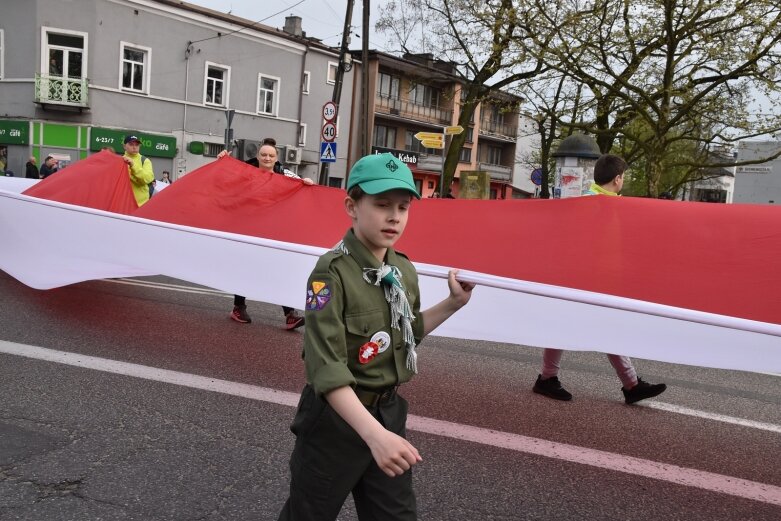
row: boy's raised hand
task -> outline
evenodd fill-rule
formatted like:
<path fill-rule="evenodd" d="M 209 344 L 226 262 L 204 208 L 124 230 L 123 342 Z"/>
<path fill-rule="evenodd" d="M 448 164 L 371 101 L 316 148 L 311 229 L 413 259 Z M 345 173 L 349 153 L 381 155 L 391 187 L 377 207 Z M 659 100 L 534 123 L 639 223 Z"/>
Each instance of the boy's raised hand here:
<path fill-rule="evenodd" d="M 455 269 L 451 269 L 448 273 L 448 284 L 450 292 L 450 296 L 457 304 L 460 307 L 464 306 L 471 298 L 471 293 L 475 286 L 475 284 L 455 280 L 459 270 Z"/>

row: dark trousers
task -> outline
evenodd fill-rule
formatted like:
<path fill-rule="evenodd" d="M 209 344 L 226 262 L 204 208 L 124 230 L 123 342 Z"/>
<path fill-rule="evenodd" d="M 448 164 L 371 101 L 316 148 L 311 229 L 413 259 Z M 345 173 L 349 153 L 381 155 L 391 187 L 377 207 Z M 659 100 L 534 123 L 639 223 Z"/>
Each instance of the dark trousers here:
<path fill-rule="evenodd" d="M 388 477 L 376 464 L 367 445 L 357 434 L 327 403 L 324 398 L 317 396 L 308 384 L 303 391 L 291 429 L 297 437 L 290 463 L 291 476 L 290 495 L 278 519 L 282 521 L 332 521 L 336 519 L 348 495 L 352 492 L 359 519 L 367 521 L 416 521 L 416 501 L 412 487 L 412 473 L 410 469 L 401 476 Z M 397 394 L 392 399 L 373 408 L 372 413 L 387 429 L 404 437 L 408 403 Z"/>
<path fill-rule="evenodd" d="M 243 296 L 238 295 L 234 295 L 234 306 L 245 306 L 246 304 L 246 298 Z M 283 306 L 282 305 L 282 309 L 285 315 L 289 314 L 291 312 L 295 309 Z"/>

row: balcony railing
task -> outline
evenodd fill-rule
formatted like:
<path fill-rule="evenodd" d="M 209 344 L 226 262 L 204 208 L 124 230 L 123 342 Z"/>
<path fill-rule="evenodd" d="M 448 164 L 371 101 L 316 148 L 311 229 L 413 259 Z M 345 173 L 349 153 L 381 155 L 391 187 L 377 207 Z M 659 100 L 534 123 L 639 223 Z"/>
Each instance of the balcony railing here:
<path fill-rule="evenodd" d="M 449 125 L 452 120 L 452 111 L 418 104 L 396 98 L 392 98 L 378 95 L 376 101 L 375 108 L 375 112 L 382 114 L 387 114 L 406 118 L 418 121 L 443 125 Z"/>
<path fill-rule="evenodd" d="M 487 172 L 491 178 L 505 180 L 510 180 L 512 175 L 512 168 L 506 166 L 481 162 L 478 165 L 478 170 Z"/>
<path fill-rule="evenodd" d="M 44 74 L 36 74 L 35 89 L 35 102 L 45 104 L 53 104 L 64 105 L 83 108 L 88 107 L 88 78 L 73 78 Z"/>
<path fill-rule="evenodd" d="M 514 141 L 516 140 L 518 130 L 516 125 L 512 125 L 502 124 L 488 120 L 482 120 L 480 126 L 480 133 L 499 137 Z"/>

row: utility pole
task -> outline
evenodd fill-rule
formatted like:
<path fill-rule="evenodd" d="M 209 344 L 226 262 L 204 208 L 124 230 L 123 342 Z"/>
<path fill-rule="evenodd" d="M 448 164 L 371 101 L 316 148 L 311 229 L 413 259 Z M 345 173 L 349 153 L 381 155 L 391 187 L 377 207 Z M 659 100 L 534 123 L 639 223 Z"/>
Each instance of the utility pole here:
<path fill-rule="evenodd" d="M 369 132 L 368 123 L 370 106 L 369 85 L 369 59 L 368 55 L 369 49 L 370 0 L 363 0 L 362 27 L 362 52 L 361 59 L 362 63 L 361 76 L 361 98 L 362 102 L 360 127 L 361 135 L 361 156 L 365 156 L 370 153 L 369 146 Z"/>
<path fill-rule="evenodd" d="M 339 56 L 339 61 L 336 76 L 332 100 L 336 105 L 338 111 L 340 100 L 344 73 L 352 68 L 351 60 L 346 59 L 349 42 L 352 15 L 354 0 L 348 0 L 343 33 Z M 319 184 L 326 185 L 328 181 L 328 171 L 329 163 L 322 162 L 319 178 Z"/>

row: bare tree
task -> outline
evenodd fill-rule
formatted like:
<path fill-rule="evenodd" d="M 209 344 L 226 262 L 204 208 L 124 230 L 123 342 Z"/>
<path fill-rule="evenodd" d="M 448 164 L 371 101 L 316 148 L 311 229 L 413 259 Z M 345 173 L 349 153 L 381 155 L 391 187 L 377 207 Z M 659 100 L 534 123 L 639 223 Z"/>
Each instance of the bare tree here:
<path fill-rule="evenodd" d="M 758 94 L 771 100 L 780 98 L 781 6 L 777 0 L 739 0 L 735 2 L 716 0 L 560 0 L 558 10 L 550 10 L 550 1 L 534 0 L 535 19 L 541 28 L 528 34 L 547 34 L 545 41 L 538 39 L 532 49 L 541 49 L 547 66 L 581 83 L 584 89 L 583 106 L 591 109 L 591 117 L 577 121 L 562 119 L 565 124 L 594 134 L 602 152 L 610 151 L 619 137 L 628 159 L 643 159 L 647 195 L 657 196 L 664 169 L 687 168 L 692 172 L 735 164 L 712 154 L 703 153 L 714 143 L 727 144 L 750 137 L 771 136 L 781 129 L 781 116 L 755 111 L 754 96 Z M 676 148 L 694 153 L 672 156 L 669 152 Z M 550 40 L 550 31 L 555 31 L 556 39 Z M 681 141 L 690 145 L 676 147 Z"/>
<path fill-rule="evenodd" d="M 414 47 L 419 52 L 430 52 L 454 63 L 461 78 L 463 91 L 458 124 L 467 129 L 477 106 L 488 98 L 491 91 L 501 89 L 524 79 L 534 77 L 544 70 L 542 52 L 532 53 L 527 46 L 536 44 L 545 45 L 547 38 L 541 34 L 530 35 L 532 21 L 527 11 L 519 8 L 513 0 L 393 0 L 386 5 L 376 26 L 377 30 L 395 35 L 403 51 L 410 52 Z M 452 181 L 458 162 L 459 153 L 465 141 L 466 133 L 454 135 L 444 159 L 443 180 L 440 190 L 443 195 Z"/>

